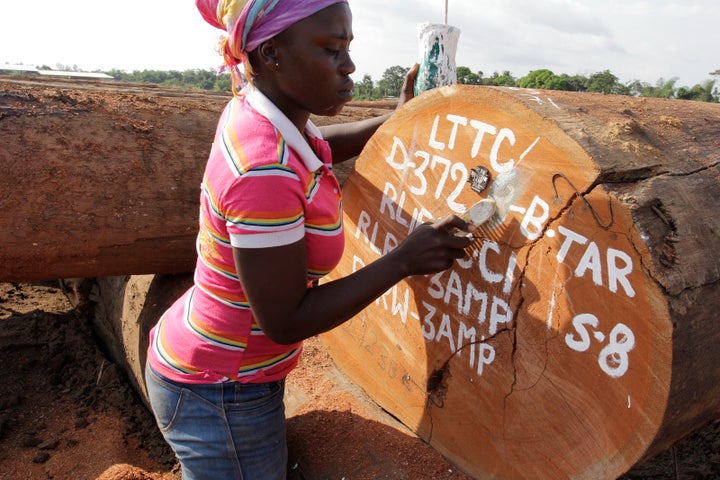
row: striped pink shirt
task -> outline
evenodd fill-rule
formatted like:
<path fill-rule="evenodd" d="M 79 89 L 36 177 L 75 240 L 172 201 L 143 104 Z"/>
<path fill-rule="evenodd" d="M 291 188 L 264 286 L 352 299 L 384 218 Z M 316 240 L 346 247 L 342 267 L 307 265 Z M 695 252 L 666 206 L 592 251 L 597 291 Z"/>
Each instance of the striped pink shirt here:
<path fill-rule="evenodd" d="M 245 383 L 274 381 L 283 378 L 297 365 L 302 343 L 280 346 L 265 336 L 255 321 L 238 279 L 231 247 L 254 248 L 287 245 L 304 238 L 307 246 L 308 285 L 334 268 L 340 260 L 344 246 L 342 224 L 340 187 L 331 170 L 331 154 L 329 146 L 312 122 L 308 122 L 305 132 L 314 145 L 310 148 L 297 128 L 259 91 L 250 89 L 245 94 L 231 100 L 221 116 L 202 184 L 197 245 L 198 255 L 193 286 L 166 311 L 151 332 L 148 361 L 155 370 L 170 379 L 187 383 L 212 383 L 235 380 Z M 283 292 L 277 291 L 278 302 L 282 300 Z"/>

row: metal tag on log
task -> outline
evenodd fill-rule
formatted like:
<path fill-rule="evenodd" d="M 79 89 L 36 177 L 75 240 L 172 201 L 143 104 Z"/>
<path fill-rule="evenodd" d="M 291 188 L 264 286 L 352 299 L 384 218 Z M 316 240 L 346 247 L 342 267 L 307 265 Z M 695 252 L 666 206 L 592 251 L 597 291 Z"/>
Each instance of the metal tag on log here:
<path fill-rule="evenodd" d="M 478 193 L 483 192 L 487 187 L 490 181 L 491 177 L 489 170 L 485 167 L 481 166 L 478 166 L 470 170 L 470 177 L 469 181 L 471 185 L 472 190 Z"/>

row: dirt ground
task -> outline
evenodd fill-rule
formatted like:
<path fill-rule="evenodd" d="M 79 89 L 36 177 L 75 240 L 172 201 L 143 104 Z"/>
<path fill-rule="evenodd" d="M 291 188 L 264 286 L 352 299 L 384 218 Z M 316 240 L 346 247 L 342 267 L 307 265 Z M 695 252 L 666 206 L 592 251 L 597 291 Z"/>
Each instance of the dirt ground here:
<path fill-rule="evenodd" d="M 73 308 L 56 281 L 30 283 L 0 283 L 0 359 L 0 480 L 177 480 L 180 474 L 172 453 L 162 439 L 149 412 L 120 369 L 101 348 L 92 329 L 89 312 Z M 355 400 L 363 394 L 353 389 L 335 368 L 319 340 L 309 339 L 300 367 L 288 379 L 288 397 L 295 407 L 288 411 L 289 479 L 317 480 L 428 479 L 463 479 L 467 478 L 438 454 L 370 402 L 360 404 Z M 715 422 L 625 475 L 623 479 L 720 479 L 720 422 Z M 373 104 L 372 116 L 381 113 L 385 105 Z"/>

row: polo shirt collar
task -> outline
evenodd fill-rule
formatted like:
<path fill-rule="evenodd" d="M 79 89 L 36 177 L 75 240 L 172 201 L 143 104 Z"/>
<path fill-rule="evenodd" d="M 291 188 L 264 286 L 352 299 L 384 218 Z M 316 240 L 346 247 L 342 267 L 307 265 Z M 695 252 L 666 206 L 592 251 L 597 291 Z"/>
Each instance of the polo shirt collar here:
<path fill-rule="evenodd" d="M 280 133 L 286 142 L 301 158 L 309 171 L 316 171 L 324 165 L 312 149 L 305 140 L 303 136 L 291 121 L 259 90 L 248 85 L 243 91 L 246 99 L 253 109 L 269 120 Z M 309 119 L 306 125 L 306 132 L 309 136 L 323 139 L 322 135 L 319 129 Z"/>

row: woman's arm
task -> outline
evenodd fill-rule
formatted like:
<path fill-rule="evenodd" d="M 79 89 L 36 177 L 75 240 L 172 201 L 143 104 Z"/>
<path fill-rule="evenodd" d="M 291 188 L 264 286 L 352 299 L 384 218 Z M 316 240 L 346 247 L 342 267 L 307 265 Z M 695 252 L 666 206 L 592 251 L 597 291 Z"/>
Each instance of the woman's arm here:
<path fill-rule="evenodd" d="M 468 225 L 458 217 L 452 215 L 434 223 L 419 226 L 394 250 L 363 268 L 343 278 L 308 289 L 305 244 L 304 239 L 288 246 L 257 249 L 233 248 L 236 267 L 239 273 L 240 281 L 258 324 L 268 337 L 279 344 L 291 344 L 329 330 L 351 318 L 395 284 L 407 276 L 439 272 L 452 266 L 455 259 L 464 257 L 466 248 L 471 242 L 469 238 L 453 235 L 454 228 L 467 229 Z"/>
<path fill-rule="evenodd" d="M 385 115 L 359 121 L 331 125 L 319 127 L 324 137 L 330 145 L 333 155 L 333 165 L 358 156 L 367 142 L 375 132 L 392 114 L 390 113 Z M 405 77 L 397 108 L 413 98 L 414 84 L 418 69 L 418 64 L 415 64 Z"/>

